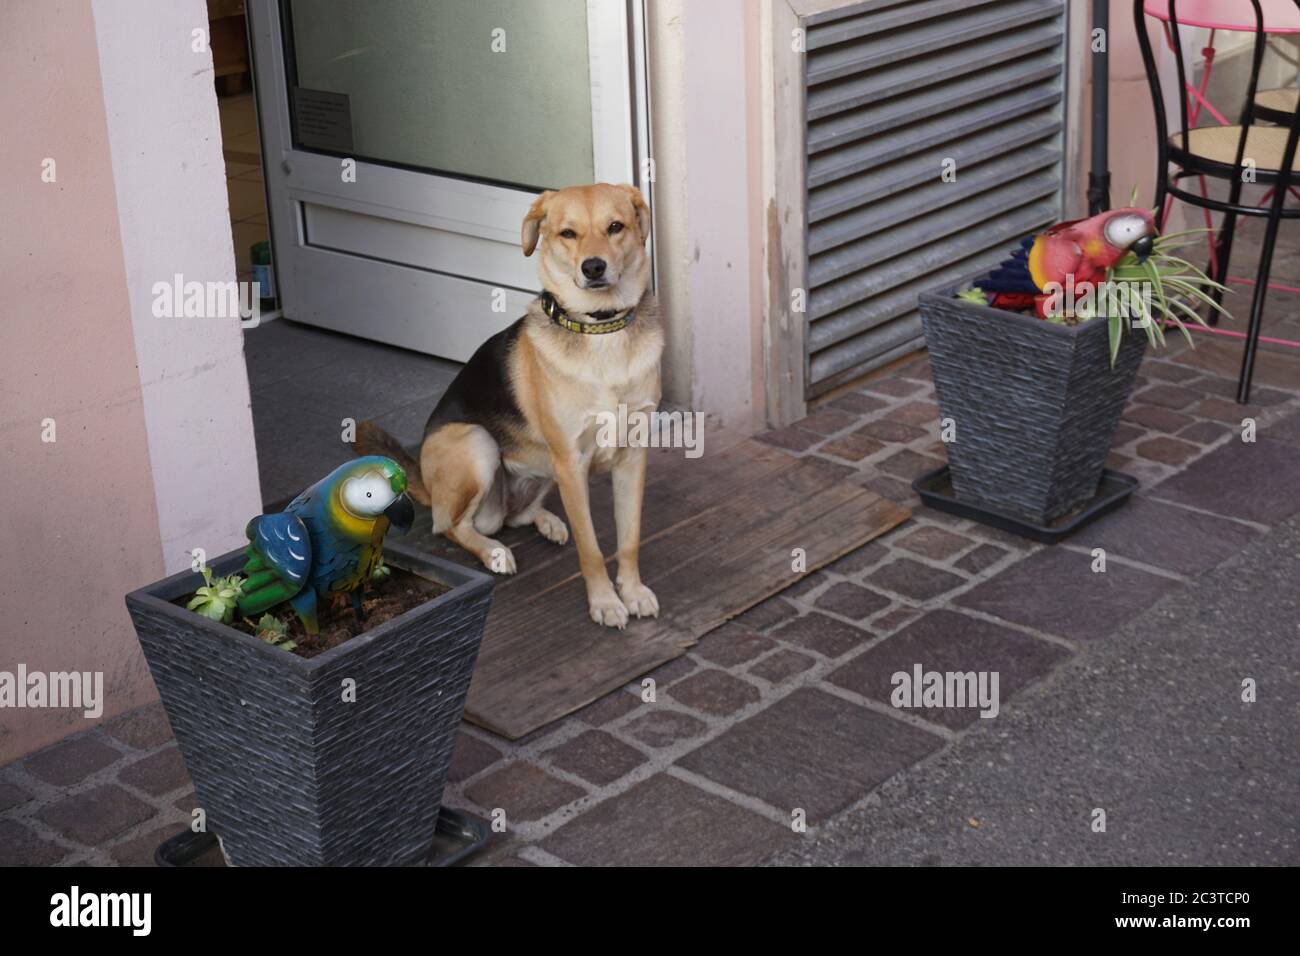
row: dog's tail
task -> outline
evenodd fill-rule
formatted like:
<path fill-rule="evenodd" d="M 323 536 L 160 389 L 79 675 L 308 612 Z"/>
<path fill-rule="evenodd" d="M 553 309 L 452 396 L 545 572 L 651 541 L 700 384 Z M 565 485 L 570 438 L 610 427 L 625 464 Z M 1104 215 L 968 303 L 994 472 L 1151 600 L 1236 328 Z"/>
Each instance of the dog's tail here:
<path fill-rule="evenodd" d="M 431 506 L 431 500 L 423 479 L 419 462 L 405 448 L 396 438 L 368 420 L 358 423 L 353 449 L 357 456 L 378 455 L 387 457 L 395 461 L 405 471 L 408 481 L 408 492 L 413 499 L 426 506 Z"/>

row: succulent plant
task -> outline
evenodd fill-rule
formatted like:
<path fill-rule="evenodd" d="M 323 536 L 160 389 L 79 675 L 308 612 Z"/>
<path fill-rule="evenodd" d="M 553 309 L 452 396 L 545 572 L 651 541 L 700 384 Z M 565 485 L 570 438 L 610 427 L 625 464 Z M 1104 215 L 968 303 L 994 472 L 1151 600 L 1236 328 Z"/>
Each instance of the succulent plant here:
<path fill-rule="evenodd" d="M 256 636 L 267 643 L 287 651 L 291 651 L 297 646 L 295 641 L 288 640 L 288 623 L 266 612 L 258 621 L 256 627 Z"/>
<path fill-rule="evenodd" d="M 211 569 L 205 566 L 201 570 L 206 585 L 197 589 L 194 596 L 187 604 L 187 609 L 195 612 L 207 618 L 227 625 L 233 621 L 238 599 L 243 593 L 243 580 L 240 576 L 214 577 Z"/>
<path fill-rule="evenodd" d="M 372 572 L 370 579 L 371 583 L 378 584 L 388 580 L 391 576 L 392 571 L 391 567 L 386 564 L 381 555 Z"/>

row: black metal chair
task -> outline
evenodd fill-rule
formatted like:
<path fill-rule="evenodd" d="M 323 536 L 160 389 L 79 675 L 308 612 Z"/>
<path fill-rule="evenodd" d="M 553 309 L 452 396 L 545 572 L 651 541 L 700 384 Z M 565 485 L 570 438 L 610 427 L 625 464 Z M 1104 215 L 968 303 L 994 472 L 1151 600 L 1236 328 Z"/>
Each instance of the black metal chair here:
<path fill-rule="evenodd" d="M 1239 125 L 1188 128 L 1187 71 L 1180 39 L 1176 0 L 1169 0 L 1169 22 L 1178 77 L 1181 126 L 1173 135 L 1169 131 L 1158 71 L 1144 16 L 1144 0 L 1134 0 L 1135 25 L 1154 106 L 1158 143 L 1156 210 L 1163 210 L 1167 194 L 1190 204 L 1224 214 L 1216 242 L 1212 278 L 1226 284 L 1237 216 L 1266 217 L 1267 226 L 1255 283 L 1237 397 L 1239 404 L 1248 403 L 1273 253 L 1281 219 L 1300 218 L 1300 208 L 1286 208 L 1285 199 L 1293 184 L 1300 184 L 1296 155 L 1300 132 L 1300 102 L 1283 125 L 1258 125 L 1257 86 L 1267 38 L 1264 29 L 1264 17 L 1259 0 L 1240 0 L 1253 4 L 1256 22 L 1251 74 Z M 1181 179 L 1205 176 L 1229 182 L 1229 199 L 1225 202 L 1187 191 L 1178 184 Z M 1249 172 L 1251 182 L 1273 187 L 1272 199 L 1264 206 L 1242 205 L 1241 193 Z M 1209 322 L 1215 325 L 1217 313 L 1211 311 Z M 1179 168 L 1170 174 L 1170 162 Z"/>

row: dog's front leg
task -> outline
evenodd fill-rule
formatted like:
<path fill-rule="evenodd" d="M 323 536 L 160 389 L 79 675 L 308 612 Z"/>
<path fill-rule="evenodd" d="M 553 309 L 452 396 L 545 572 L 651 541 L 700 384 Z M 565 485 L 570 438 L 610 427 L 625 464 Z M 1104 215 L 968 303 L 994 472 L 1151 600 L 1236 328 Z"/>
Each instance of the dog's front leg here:
<path fill-rule="evenodd" d="M 586 585 L 590 616 L 596 623 L 621 629 L 625 627 L 628 619 L 628 609 L 618 597 L 609 578 L 596 536 L 590 512 L 588 485 L 588 464 L 575 453 L 556 455 L 552 452 L 557 482 L 579 555 L 581 572 Z"/>
<path fill-rule="evenodd" d="M 619 593 L 630 614 L 639 617 L 656 617 L 659 610 L 657 598 L 651 590 L 641 582 L 639 571 L 639 552 L 642 504 L 648 454 L 646 448 L 633 446 L 621 449 L 611 468 L 618 544 L 616 581 Z"/>

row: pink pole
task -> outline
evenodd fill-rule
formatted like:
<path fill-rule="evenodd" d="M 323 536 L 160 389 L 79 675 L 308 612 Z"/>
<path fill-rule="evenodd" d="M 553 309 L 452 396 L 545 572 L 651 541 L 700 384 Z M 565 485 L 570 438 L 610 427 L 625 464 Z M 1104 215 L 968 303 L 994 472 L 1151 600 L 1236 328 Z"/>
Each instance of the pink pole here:
<path fill-rule="evenodd" d="M 1195 332 L 1241 339 L 1247 339 L 1247 334 L 1218 328 L 1208 328 L 1192 324 L 1185 324 L 1185 328 Z M 1264 336 L 1260 335 L 1257 341 L 1261 342 L 1295 348 L 1300 348 L 1300 342 Z M 1172 323 L 1166 323 L 1166 327 L 1172 327 Z"/>
<path fill-rule="evenodd" d="M 1267 287 L 1272 290 L 1281 291 L 1300 294 L 1300 288 L 1283 284 L 1282 283 L 1270 282 Z M 1255 286 L 1255 280 L 1243 277 L 1229 276 L 1228 282 L 1244 285 Z"/>

